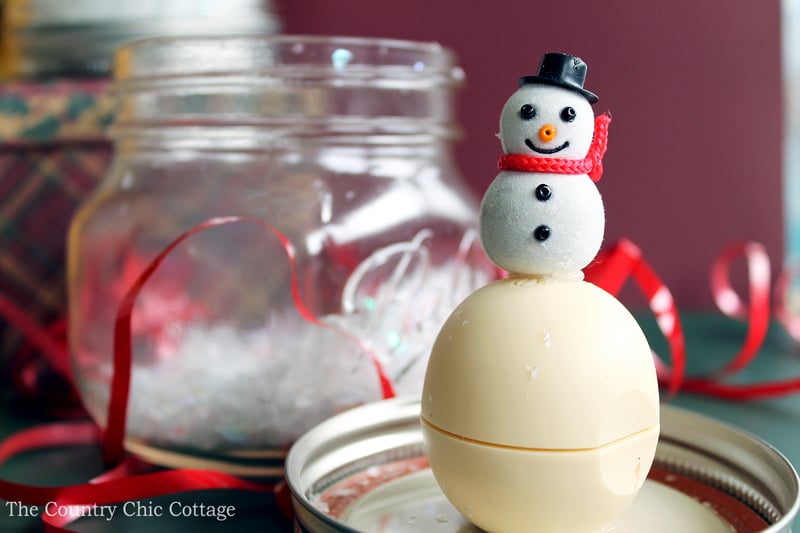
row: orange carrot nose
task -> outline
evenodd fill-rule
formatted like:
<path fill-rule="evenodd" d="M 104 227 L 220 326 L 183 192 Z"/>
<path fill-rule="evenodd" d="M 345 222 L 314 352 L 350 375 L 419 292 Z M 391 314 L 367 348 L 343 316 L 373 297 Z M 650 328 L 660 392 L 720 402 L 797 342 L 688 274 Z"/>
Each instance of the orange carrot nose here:
<path fill-rule="evenodd" d="M 543 142 L 549 142 L 555 138 L 557 131 L 555 127 L 549 124 L 545 124 L 539 129 L 538 134 L 539 139 Z"/>

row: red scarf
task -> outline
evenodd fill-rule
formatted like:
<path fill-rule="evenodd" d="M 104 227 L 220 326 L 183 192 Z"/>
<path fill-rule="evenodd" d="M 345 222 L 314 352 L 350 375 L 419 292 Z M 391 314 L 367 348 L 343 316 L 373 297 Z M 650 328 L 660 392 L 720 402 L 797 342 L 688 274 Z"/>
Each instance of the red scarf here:
<path fill-rule="evenodd" d="M 610 115 L 606 112 L 596 117 L 593 139 L 587 155 L 584 159 L 572 159 L 539 157 L 517 154 L 505 154 L 501 156 L 498 162 L 499 169 L 504 170 L 528 172 L 540 172 L 560 174 L 588 174 L 594 182 L 599 181 L 603 173 L 602 159 L 607 149 L 608 127 L 611 120 Z"/>

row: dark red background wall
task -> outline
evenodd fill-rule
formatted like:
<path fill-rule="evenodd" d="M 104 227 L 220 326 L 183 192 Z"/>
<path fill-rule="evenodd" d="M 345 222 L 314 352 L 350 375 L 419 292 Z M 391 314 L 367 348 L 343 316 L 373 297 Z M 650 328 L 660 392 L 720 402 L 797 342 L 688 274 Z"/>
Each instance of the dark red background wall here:
<path fill-rule="evenodd" d="M 613 117 L 604 177 L 599 185 L 607 210 L 606 244 L 625 236 L 637 243 L 673 292 L 681 309 L 713 306 L 707 282 L 710 262 L 723 246 L 735 240 L 752 239 L 765 244 L 775 265 L 781 265 L 784 246 L 781 163 L 782 124 L 780 53 L 780 2 L 743 0 L 607 0 L 601 1 L 465 0 L 282 0 L 279 5 L 287 33 L 331 34 L 432 40 L 454 49 L 467 76 L 467 85 L 459 96 L 459 119 L 466 136 L 456 149 L 461 169 L 479 196 L 496 175 L 496 159 L 501 150 L 495 136 L 500 107 L 515 88 L 517 76 L 534 73 L 542 53 L 556 50 L 580 56 L 590 65 L 586 86 L 601 97 L 595 111 L 611 110 Z"/>

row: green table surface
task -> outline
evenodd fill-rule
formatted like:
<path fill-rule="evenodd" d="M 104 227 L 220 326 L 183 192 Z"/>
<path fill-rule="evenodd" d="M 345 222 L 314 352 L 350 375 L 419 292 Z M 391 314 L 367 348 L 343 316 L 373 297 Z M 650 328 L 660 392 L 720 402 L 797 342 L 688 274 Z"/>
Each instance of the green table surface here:
<path fill-rule="evenodd" d="M 291 524 L 281 516 L 273 496 L 234 491 L 202 491 L 142 500 L 143 504 L 153 507 L 161 504 L 167 516 L 170 503 L 189 507 L 195 503 L 214 506 L 231 505 L 235 506 L 235 516 L 222 522 L 206 517 L 148 517 L 120 518 L 121 511 L 109 522 L 103 518 L 83 519 L 74 528 L 79 531 L 106 532 L 238 531 L 291 532 Z M 705 414 L 738 427 L 758 436 L 778 449 L 795 465 L 800 465 L 800 394 L 770 400 L 735 402 L 682 393 L 670 402 L 678 407 Z M 99 448 L 83 447 L 47 452 L 28 453 L 14 458 L 0 467 L 0 478 L 21 483 L 52 485 L 82 482 L 102 471 Z M 746 333 L 746 325 L 712 313 L 683 313 L 682 320 L 686 334 L 689 374 L 695 374 L 716 369 L 739 350 Z M 733 381 L 744 382 L 800 376 L 800 345 L 791 340 L 777 324 L 772 324 L 764 346 L 754 362 L 734 377 Z M 21 509 L 11 503 L 0 500 L 0 532 L 35 532 L 43 529 L 38 518 L 19 516 Z M 47 421 L 12 409 L 7 401 L 0 405 L 0 439 L 20 429 Z M 654 349 L 661 354 L 666 354 L 666 344 L 660 336 L 653 320 L 648 315 L 641 315 L 640 321 Z M 800 530 L 800 519 L 796 519 L 793 527 Z"/>

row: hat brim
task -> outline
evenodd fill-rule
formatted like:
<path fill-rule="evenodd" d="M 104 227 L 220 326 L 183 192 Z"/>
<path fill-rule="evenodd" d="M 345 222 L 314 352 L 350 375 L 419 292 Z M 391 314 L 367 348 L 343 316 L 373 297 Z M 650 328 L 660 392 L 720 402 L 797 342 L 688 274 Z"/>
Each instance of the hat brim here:
<path fill-rule="evenodd" d="M 578 86 L 562 82 L 554 79 L 537 76 L 524 76 L 519 78 L 518 83 L 520 87 L 526 84 L 537 83 L 552 85 L 557 86 L 580 93 L 592 104 L 596 103 L 600 98 L 595 94 Z"/>

